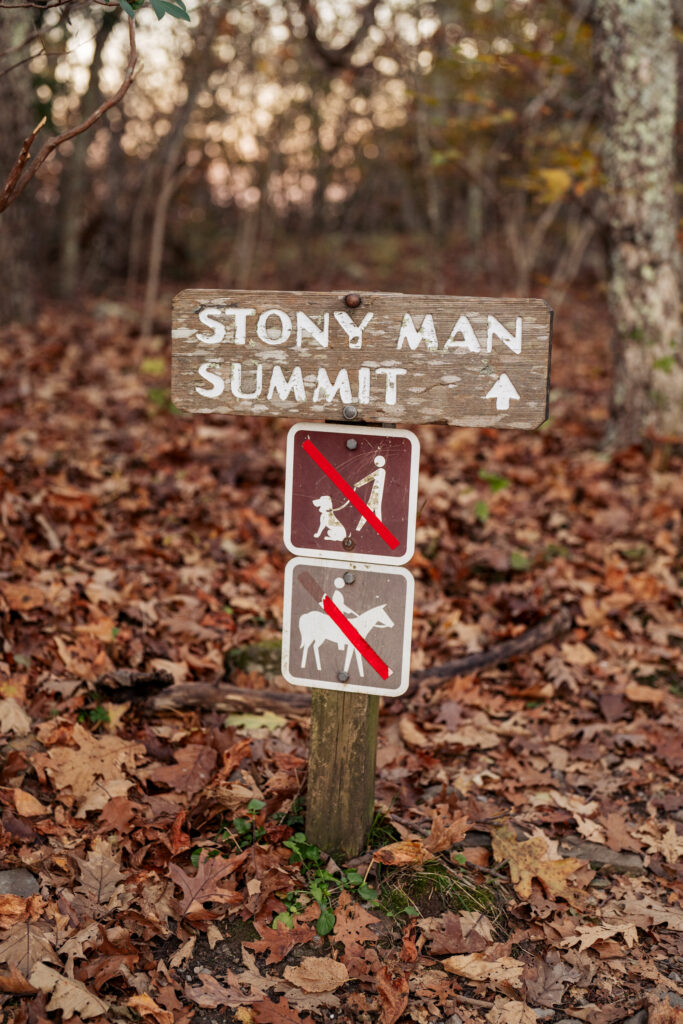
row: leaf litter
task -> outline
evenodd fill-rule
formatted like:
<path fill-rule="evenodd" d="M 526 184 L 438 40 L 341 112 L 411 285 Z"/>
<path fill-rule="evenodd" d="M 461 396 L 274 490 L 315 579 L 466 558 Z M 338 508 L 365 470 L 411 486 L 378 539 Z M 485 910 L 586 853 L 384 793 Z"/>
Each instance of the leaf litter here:
<path fill-rule="evenodd" d="M 300 708 L 229 702 L 220 689 L 226 681 L 258 696 L 289 691 L 276 669 L 282 615 L 284 426 L 276 420 L 181 416 L 150 398 L 140 366 L 166 352 L 115 318 L 47 310 L 32 327 L 3 327 L 0 426 L 0 595 L 4 642 L 0 663 L 0 1016 L 7 1021 L 139 1019 L 154 1022 L 376 1022 L 456 1020 L 474 1024 L 531 1024 L 535 1020 L 677 1024 L 683 1012 L 681 679 L 683 675 L 683 452 L 663 442 L 606 455 L 599 448 L 606 411 L 607 338 L 601 310 L 584 301 L 563 316 L 553 357 L 553 420 L 534 434 L 423 427 L 413 643 L 413 668 L 420 671 L 513 638 L 563 607 L 572 609 L 571 633 L 498 667 L 421 683 L 410 696 L 386 704 L 380 719 L 377 784 L 378 817 L 368 853 L 350 865 L 295 857 L 303 824 L 308 723 Z M 193 706 L 156 705 L 154 695 L 190 685 L 210 687 L 217 698 Z M 13 891 L 15 871 L 34 880 L 30 896 Z M 9 379 L 22 381 L 20 401 Z"/>

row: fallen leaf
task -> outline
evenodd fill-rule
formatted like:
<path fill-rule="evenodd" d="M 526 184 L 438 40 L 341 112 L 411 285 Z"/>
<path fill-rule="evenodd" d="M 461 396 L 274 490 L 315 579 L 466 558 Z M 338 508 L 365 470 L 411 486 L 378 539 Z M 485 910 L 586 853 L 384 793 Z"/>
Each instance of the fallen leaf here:
<path fill-rule="evenodd" d="M 388 866 L 401 866 L 409 864 L 422 864 L 427 860 L 435 859 L 433 853 L 427 849 L 424 843 L 419 840 L 403 840 L 382 847 L 373 853 L 373 860 Z"/>
<path fill-rule="evenodd" d="M 511 879 L 518 894 L 522 899 L 528 899 L 531 894 L 532 879 L 538 878 L 549 899 L 561 897 L 570 902 L 574 902 L 575 896 L 569 889 L 567 883 L 568 878 L 586 864 L 574 857 L 549 861 L 546 856 L 549 845 L 544 837 L 535 837 L 519 843 L 514 832 L 510 826 L 504 825 L 491 829 L 493 855 L 498 862 L 507 860 L 510 868 Z"/>
<path fill-rule="evenodd" d="M 432 821 L 432 826 L 429 834 L 424 841 L 425 848 L 431 852 L 436 853 L 451 849 L 453 845 L 463 840 L 470 825 L 467 814 L 463 812 L 449 813 L 447 806 L 436 808 Z"/>
<path fill-rule="evenodd" d="M 169 967 L 176 968 L 181 966 L 192 957 L 197 937 L 196 935 L 192 935 L 182 944 L 169 960 Z"/>
<path fill-rule="evenodd" d="M 248 855 L 248 851 L 238 854 L 226 859 L 220 856 L 211 858 L 202 851 L 195 876 L 189 876 L 180 866 L 173 863 L 169 864 L 168 874 L 177 885 L 183 889 L 184 897 L 178 903 L 179 914 L 182 917 L 202 909 L 204 903 L 211 901 L 235 905 L 242 902 L 243 897 L 233 889 L 223 889 L 218 886 L 218 882 L 233 873 L 244 861 Z"/>
<path fill-rule="evenodd" d="M 148 772 L 148 776 L 153 782 L 163 784 L 176 791 L 185 793 L 191 796 L 199 792 L 207 786 L 215 767 L 217 759 L 217 753 L 215 749 L 202 744 L 189 744 L 174 751 L 175 765 L 158 765 Z"/>
<path fill-rule="evenodd" d="M 0 592 L 4 598 L 10 610 L 18 612 L 23 612 L 43 607 L 46 600 L 46 595 L 40 587 L 32 583 L 20 582 L 14 583 L 4 580 L 0 582 Z"/>
<path fill-rule="evenodd" d="M 425 918 L 418 922 L 418 926 L 431 944 L 430 951 L 432 955 L 455 954 L 482 952 L 494 941 L 491 922 L 485 915 L 465 911 L 459 915 L 449 911 L 439 917 Z"/>
<path fill-rule="evenodd" d="M 202 972 L 196 976 L 200 984 L 196 986 L 185 985 L 184 990 L 186 997 L 200 1007 L 211 1009 L 221 1006 L 237 1006 L 252 1002 L 254 997 L 241 995 L 237 989 L 224 987 L 217 979 L 208 973 Z"/>
<path fill-rule="evenodd" d="M 332 992 L 349 980 L 347 968 L 343 964 L 329 957 L 306 957 L 296 967 L 285 967 L 284 976 L 288 981 L 307 992 Z"/>
<path fill-rule="evenodd" d="M 577 945 L 579 952 L 591 947 L 596 942 L 606 940 L 617 934 L 622 934 L 626 945 L 630 950 L 638 941 L 637 930 L 635 925 L 629 922 L 614 925 L 598 925 L 594 926 L 578 925 L 575 934 L 562 940 L 560 944 L 564 949 Z"/>
<path fill-rule="evenodd" d="M 0 701 L 0 734 L 12 734 L 20 736 L 26 736 L 31 730 L 32 726 L 32 722 L 30 717 L 14 698 L 5 698 Z"/>
<path fill-rule="evenodd" d="M 142 993 L 129 998 L 126 1005 L 144 1018 L 149 1018 L 158 1024 L 174 1024 L 174 1014 L 170 1011 L 162 1009 L 152 998 L 148 993 Z"/>
<path fill-rule="evenodd" d="M 334 934 L 334 941 L 344 944 L 346 956 L 362 956 L 364 949 L 362 943 L 369 942 L 376 943 L 378 938 L 377 932 L 370 926 L 379 924 L 379 919 L 371 914 L 345 890 L 340 896 L 335 909 L 336 919 Z"/>
<path fill-rule="evenodd" d="M 13 791 L 13 798 L 16 811 L 22 817 L 35 817 L 42 816 L 48 813 L 48 809 L 41 804 L 33 795 L 16 787 Z"/>
<path fill-rule="evenodd" d="M 85 860 L 75 858 L 79 868 L 80 878 L 79 890 L 87 895 L 95 904 L 104 905 L 108 904 L 117 891 L 119 884 L 124 877 L 120 869 L 118 861 L 112 856 L 110 845 L 101 839 L 97 839 L 92 849 Z"/>
<path fill-rule="evenodd" d="M 409 987 L 407 979 L 402 975 L 392 975 L 386 967 L 382 967 L 377 975 L 377 985 L 381 1009 L 380 1024 L 394 1024 L 401 1016 L 408 1003 L 409 993 Z"/>
<path fill-rule="evenodd" d="M 125 779 L 124 770 L 133 770 L 145 755 L 145 747 L 140 743 L 124 740 L 116 736 L 94 736 L 78 724 L 74 724 L 71 735 L 77 747 L 55 745 L 46 752 L 33 755 L 32 762 L 37 769 L 46 773 L 58 794 L 69 792 L 77 799 L 85 797 L 96 787 L 96 780 L 103 779 L 107 782 L 113 779 Z M 111 798 L 105 791 L 106 800 Z"/>
<path fill-rule="evenodd" d="M 657 707 L 664 699 L 664 692 L 649 686 L 642 685 L 634 682 L 629 682 L 625 688 L 625 696 L 634 703 L 647 703 Z"/>
<path fill-rule="evenodd" d="M 52 943 L 52 933 L 43 923 L 22 922 L 12 928 L 9 935 L 0 945 L 0 963 L 6 963 L 19 969 L 23 975 L 29 978 L 34 965 L 38 962 L 47 959 L 56 960 Z"/>
<path fill-rule="evenodd" d="M 251 1008 L 255 1024 L 315 1024 L 309 1014 L 303 1018 L 298 1011 L 290 1006 L 286 998 L 283 995 L 277 1003 L 267 999 L 254 1003 Z"/>
<path fill-rule="evenodd" d="M 225 726 L 233 726 L 242 731 L 249 732 L 255 732 L 261 729 L 272 731 L 287 724 L 287 719 L 271 711 L 267 711 L 262 713 L 234 713 L 227 716 L 224 722 Z"/>
<path fill-rule="evenodd" d="M 44 963 L 39 963 L 32 969 L 29 979 L 32 986 L 46 994 L 51 994 L 51 998 L 46 1007 L 49 1012 L 60 1010 L 65 1021 L 78 1014 L 83 1020 L 108 1013 L 109 1004 L 87 988 L 82 982 L 66 977 Z"/>
<path fill-rule="evenodd" d="M 24 995 L 33 994 L 37 991 L 15 966 L 10 966 L 10 974 L 0 973 L 0 992 L 13 995 Z"/>
<path fill-rule="evenodd" d="M 537 1024 L 537 1016 L 531 1008 L 520 1002 L 513 1000 L 508 1000 L 498 995 L 492 1008 L 486 1016 L 486 1020 L 493 1024 Z"/>
<path fill-rule="evenodd" d="M 296 946 L 307 943 L 316 937 L 316 930 L 309 923 L 299 921 L 295 917 L 293 927 L 289 928 L 282 920 L 278 921 L 275 929 L 259 919 L 253 922 L 262 940 L 254 940 L 242 944 L 257 953 L 268 953 L 266 964 L 280 963 L 288 953 Z"/>
<path fill-rule="evenodd" d="M 510 957 L 504 957 L 492 961 L 484 959 L 481 953 L 452 956 L 441 962 L 441 966 L 451 973 L 475 981 L 484 981 L 496 985 L 504 984 L 516 988 L 521 987 L 524 966 L 523 962 Z"/>

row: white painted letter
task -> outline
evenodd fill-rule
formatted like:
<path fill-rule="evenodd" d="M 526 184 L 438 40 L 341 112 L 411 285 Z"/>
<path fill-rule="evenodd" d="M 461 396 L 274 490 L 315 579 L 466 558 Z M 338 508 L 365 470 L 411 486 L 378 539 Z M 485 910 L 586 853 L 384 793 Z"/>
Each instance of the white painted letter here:
<path fill-rule="evenodd" d="M 306 398 L 303 378 L 301 368 L 297 366 L 293 368 L 289 380 L 286 380 L 282 369 L 278 364 L 273 369 L 266 400 L 271 401 L 275 392 L 282 401 L 286 400 L 292 391 L 297 402 L 305 402 Z"/>
<path fill-rule="evenodd" d="M 198 318 L 203 325 L 213 328 L 214 334 L 208 335 L 197 333 L 196 337 L 199 342 L 207 344 L 217 344 L 223 341 L 225 334 L 225 326 L 213 318 L 224 313 L 223 309 L 215 307 L 208 307 L 199 311 Z"/>
<path fill-rule="evenodd" d="M 246 342 L 246 323 L 247 317 L 255 314 L 256 310 L 252 308 L 227 308 L 223 311 L 225 316 L 232 315 L 235 319 L 235 332 L 234 343 L 238 345 L 244 345 Z"/>
<path fill-rule="evenodd" d="M 450 348 L 458 348 L 477 353 L 481 351 L 479 342 L 472 326 L 469 320 L 465 315 L 461 315 L 455 325 L 447 341 L 444 346 L 444 350 Z M 455 336 L 460 333 L 464 336 L 461 340 L 455 340 Z"/>
<path fill-rule="evenodd" d="M 515 354 L 520 354 L 522 346 L 522 318 L 517 316 L 516 321 L 515 335 L 513 335 L 493 316 L 489 314 L 488 319 L 487 352 L 492 352 L 493 339 L 495 335 L 502 340 Z"/>
<path fill-rule="evenodd" d="M 277 345 L 284 344 L 290 336 L 292 329 L 292 323 L 290 317 L 285 313 L 277 309 L 271 309 L 263 312 L 259 317 L 257 324 L 257 335 L 260 340 L 269 345 Z M 279 334 L 277 328 L 267 328 L 267 321 L 272 316 L 278 317 L 280 321 L 280 325 Z"/>
<path fill-rule="evenodd" d="M 407 373 L 407 370 L 403 368 L 395 368 L 379 367 L 376 371 L 377 374 L 382 374 L 386 375 L 386 381 L 385 404 L 390 405 L 395 405 L 397 400 L 397 377 Z"/>
<path fill-rule="evenodd" d="M 323 325 L 321 329 L 308 315 L 302 312 L 297 312 L 296 316 L 297 322 L 297 334 L 296 343 L 297 347 L 301 347 L 303 338 L 303 332 L 305 331 L 311 335 L 318 343 L 322 348 L 327 348 L 329 343 L 329 313 L 323 313 Z"/>
<path fill-rule="evenodd" d="M 211 398 L 218 398 L 223 394 L 225 383 L 221 376 L 210 369 L 213 364 L 207 362 L 200 365 L 198 372 L 202 378 L 212 385 L 211 389 L 198 386 L 195 387 L 196 392 L 204 397 Z"/>
<path fill-rule="evenodd" d="M 374 315 L 372 312 L 367 313 L 360 324 L 356 325 L 349 314 L 344 311 L 334 312 L 334 317 L 347 335 L 350 349 L 360 349 L 362 346 L 362 340 L 363 332 Z"/>
<path fill-rule="evenodd" d="M 367 367 L 361 367 L 358 371 L 358 404 L 369 404 L 370 400 L 370 369 Z"/>
<path fill-rule="evenodd" d="M 419 332 L 416 328 L 412 318 L 410 314 L 406 313 L 403 318 L 397 343 L 397 348 L 401 348 L 404 340 L 406 341 L 411 350 L 415 350 L 419 346 L 420 342 L 425 341 L 427 350 L 438 350 L 438 344 L 433 317 L 431 314 L 427 314 L 423 320 Z"/>
<path fill-rule="evenodd" d="M 344 404 L 352 404 L 352 397 L 348 372 L 346 369 L 340 370 L 333 385 L 325 368 L 318 369 L 317 385 L 313 395 L 313 402 L 331 402 L 338 391 L 340 400 Z"/>
<path fill-rule="evenodd" d="M 256 364 L 256 381 L 255 390 L 251 393 L 247 394 L 242 391 L 242 363 L 232 363 L 231 380 L 231 390 L 234 397 L 239 399 L 252 400 L 258 398 L 262 389 L 262 365 Z"/>

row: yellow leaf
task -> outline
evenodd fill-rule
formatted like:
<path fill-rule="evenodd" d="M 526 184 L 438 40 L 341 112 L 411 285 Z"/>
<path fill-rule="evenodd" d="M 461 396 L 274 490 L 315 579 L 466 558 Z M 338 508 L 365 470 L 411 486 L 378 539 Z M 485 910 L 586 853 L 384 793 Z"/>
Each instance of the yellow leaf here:
<path fill-rule="evenodd" d="M 564 168 L 540 168 L 537 173 L 541 181 L 541 185 L 539 193 L 539 198 L 541 202 L 549 204 L 560 199 L 571 189 L 572 179 L 569 173 Z"/>
<path fill-rule="evenodd" d="M 574 895 L 570 890 L 567 883 L 568 877 L 585 865 L 585 861 L 574 858 L 550 860 L 546 857 L 548 847 L 546 838 L 535 837 L 519 843 L 512 828 L 506 825 L 491 829 L 493 855 L 498 862 L 507 860 L 509 864 L 511 879 L 518 894 L 522 899 L 529 899 L 533 878 L 537 878 L 550 899 L 561 897 L 571 903 L 574 902 Z"/>

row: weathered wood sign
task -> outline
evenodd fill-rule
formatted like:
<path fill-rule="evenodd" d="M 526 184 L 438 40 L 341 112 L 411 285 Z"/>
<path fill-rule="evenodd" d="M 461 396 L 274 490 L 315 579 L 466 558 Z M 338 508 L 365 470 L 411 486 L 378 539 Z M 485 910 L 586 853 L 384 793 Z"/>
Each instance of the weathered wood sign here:
<path fill-rule="evenodd" d="M 300 423 L 291 428 L 288 434 L 285 482 L 284 544 L 293 554 L 317 556 L 326 552 L 332 558 L 388 564 L 403 564 L 414 554 L 419 460 L 419 440 L 413 432 L 403 430 Z"/>
<path fill-rule="evenodd" d="M 286 564 L 283 619 L 282 674 L 291 684 L 371 695 L 398 696 L 408 688 L 414 581 L 411 574 L 402 567 L 351 562 L 344 564 L 327 560 L 296 557 Z"/>
<path fill-rule="evenodd" d="M 185 290 L 175 298 L 173 312 L 173 403 L 187 412 L 297 417 L 301 419 L 378 422 L 441 423 L 468 426 L 535 428 L 547 418 L 552 311 L 541 299 L 504 299 L 369 293 L 364 294 Z"/>

